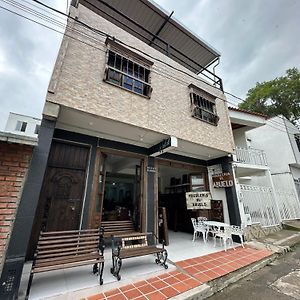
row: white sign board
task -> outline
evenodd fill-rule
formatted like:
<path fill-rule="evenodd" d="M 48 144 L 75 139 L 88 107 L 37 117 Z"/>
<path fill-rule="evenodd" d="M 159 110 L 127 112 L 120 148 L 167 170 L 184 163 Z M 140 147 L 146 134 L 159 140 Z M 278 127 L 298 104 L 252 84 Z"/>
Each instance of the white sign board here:
<path fill-rule="evenodd" d="M 209 192 L 187 192 L 186 195 L 186 201 L 187 209 L 211 209 L 211 199 L 212 201 L 211 193 Z"/>

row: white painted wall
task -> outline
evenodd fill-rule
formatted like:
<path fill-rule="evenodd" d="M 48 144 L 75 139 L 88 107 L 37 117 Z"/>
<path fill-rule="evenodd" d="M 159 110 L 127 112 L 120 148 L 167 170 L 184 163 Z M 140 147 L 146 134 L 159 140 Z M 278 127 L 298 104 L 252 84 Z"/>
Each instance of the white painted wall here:
<path fill-rule="evenodd" d="M 241 127 L 243 128 L 234 129 L 233 131 L 233 135 L 234 139 L 235 147 L 246 148 L 248 147 L 246 137 L 246 131 L 247 131 L 251 128 L 247 127 Z"/>
<path fill-rule="evenodd" d="M 34 137 L 37 137 L 37 134 L 35 134 L 36 125 L 40 125 L 41 124 L 41 120 L 37 118 L 35 118 L 28 116 L 23 115 L 10 112 L 6 125 L 5 130 L 7 132 L 15 133 L 16 134 Z M 28 123 L 27 124 L 25 132 L 20 131 L 16 130 L 17 122 L 19 121 Z"/>
<path fill-rule="evenodd" d="M 268 165 L 271 169 L 271 173 L 277 173 L 288 172 L 290 171 L 289 164 L 294 164 L 296 162 L 293 150 L 291 146 L 290 139 L 287 133 L 285 125 L 283 119 L 279 117 L 275 117 L 267 121 L 266 125 L 251 130 L 246 133 L 246 137 L 251 140 L 251 147 L 258 149 L 264 150 L 266 152 Z"/>
<path fill-rule="evenodd" d="M 297 179 L 300 178 L 300 168 L 292 166 L 290 167 L 293 178 Z"/>
<path fill-rule="evenodd" d="M 300 134 L 300 130 L 294 125 L 289 121 L 286 119 L 282 120 L 284 121 L 285 126 L 288 133 L 288 136 L 290 140 L 291 145 L 294 153 L 295 159 L 297 164 L 300 164 L 300 152 L 297 145 L 295 138 L 295 134 Z"/>

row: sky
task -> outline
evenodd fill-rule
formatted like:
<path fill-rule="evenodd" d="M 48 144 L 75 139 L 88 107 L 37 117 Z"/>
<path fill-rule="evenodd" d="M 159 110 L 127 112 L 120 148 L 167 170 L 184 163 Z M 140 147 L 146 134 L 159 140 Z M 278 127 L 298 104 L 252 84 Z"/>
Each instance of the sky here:
<path fill-rule="evenodd" d="M 266 81 L 283 75 L 288 68 L 296 67 L 300 70 L 300 0 L 186 0 L 182 1 L 166 0 L 156 0 L 154 1 L 168 12 L 174 11 L 174 17 L 220 52 L 221 56 L 221 63 L 216 69 L 216 74 L 222 77 L 225 91 L 232 93 L 244 99 L 249 89 L 255 86 L 256 82 Z M 41 117 L 47 89 L 62 38 L 61 34 L 49 30 L 10 13 L 0 8 L 0 130 L 3 130 L 10 111 L 37 117 Z M 25 13 L 6 3 L 16 1 L 29 7 L 32 0 L 0 0 L 0 6 L 16 11 L 24 15 Z M 66 12 L 67 0 L 40 0 L 43 2 L 61 11 Z M 230 96 L 229 101 L 233 102 L 238 101 Z"/>

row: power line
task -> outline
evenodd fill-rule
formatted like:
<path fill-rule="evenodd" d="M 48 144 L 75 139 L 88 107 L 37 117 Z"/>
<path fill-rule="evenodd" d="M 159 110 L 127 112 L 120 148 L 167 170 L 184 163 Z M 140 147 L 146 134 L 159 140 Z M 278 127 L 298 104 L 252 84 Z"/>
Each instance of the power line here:
<path fill-rule="evenodd" d="M 12 0 L 0 0 L 6 3 L 10 2 L 9 4 L 20 9 L 56 26 L 59 26 L 64 29 L 69 28 L 69 26 L 62 23 L 50 17 L 44 15 L 38 12 L 19 3 Z M 39 25 L 43 26 L 47 28 L 63 35 L 64 33 L 31 19 L 1 6 L 1 8 L 5 10 L 15 14 L 28 20 L 34 22 Z M 125 45 L 135 49 L 136 51 L 141 52 L 148 56 L 152 57 L 153 59 L 157 60 L 171 68 L 176 70 L 182 72 L 182 71 L 160 60 L 155 58 L 148 54 L 119 40 L 117 40 Z M 161 76 L 162 74 L 166 77 L 170 79 L 174 79 L 178 82 L 180 82 L 186 85 L 190 83 L 178 78 L 173 77 L 168 73 L 163 73 L 160 69 L 159 72 L 155 72 Z M 71 28 L 71 31 L 78 33 L 88 38 L 95 40 L 104 44 L 103 42 L 87 34 L 75 29 L 76 28 Z M 65 33 L 65 35 L 71 38 L 87 45 L 95 48 L 103 52 L 107 52 L 100 48 L 94 46 L 76 38 Z M 45 6 L 49 9 L 53 10 L 69 18 L 69 16 L 50 7 L 41 3 L 40 1 L 32 0 Z M 244 100 L 242 98 L 238 97 L 231 93 L 225 91 L 225 93 L 240 100 Z M 274 120 L 269 120 L 269 122 L 273 122 L 275 124 L 282 126 L 286 129 L 284 125 Z M 236 104 L 218 97 L 218 99 L 231 104 L 236 106 Z M 89 29 L 94 29 L 86 24 L 79 21 L 79 22 L 82 26 L 82 24 Z M 109 34 L 100 31 L 102 36 L 111 37 Z M 185 74 L 194 79 L 199 80 L 199 78 L 196 78 L 188 73 L 184 72 Z M 77 22 L 78 20 L 74 18 L 70 18 Z M 96 33 L 99 34 L 98 30 L 96 30 Z M 209 84 L 202 80 L 200 81 Z M 26 0 L 23 1 L 28 3 Z M 47 13 L 52 13 L 47 11 Z M 31 5 L 38 7 L 32 4 Z M 275 128 L 279 130 L 279 128 Z M 288 125 L 285 126 L 289 127 Z"/>

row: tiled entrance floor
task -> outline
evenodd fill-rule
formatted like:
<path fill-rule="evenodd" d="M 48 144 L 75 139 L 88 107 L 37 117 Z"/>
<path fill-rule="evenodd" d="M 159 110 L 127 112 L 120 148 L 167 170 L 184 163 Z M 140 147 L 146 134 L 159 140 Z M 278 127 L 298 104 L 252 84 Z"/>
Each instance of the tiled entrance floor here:
<path fill-rule="evenodd" d="M 161 300 L 170 298 L 194 288 L 204 283 L 225 275 L 231 272 L 267 257 L 273 253 L 267 250 L 259 250 L 247 247 L 246 248 L 238 247 L 239 248 L 227 250 L 227 252 L 223 251 L 203 256 L 177 262 L 176 264 L 178 268 L 176 271 L 169 272 L 146 280 L 140 281 L 112 290 L 86 298 L 86 299 L 91 300 L 105 299 L 112 300 L 120 300 L 133 299 L 140 300 L 144 299 L 149 300 Z"/>
<path fill-rule="evenodd" d="M 252 248 L 247 247 L 245 248 L 239 247 L 235 249 L 231 249 L 226 252 L 224 251 L 213 253 L 208 255 L 176 262 L 176 265 L 181 268 L 190 275 L 199 280 L 203 283 L 225 275 L 231 272 L 253 263 L 271 255 L 273 253 L 267 250 L 259 250 Z"/>

